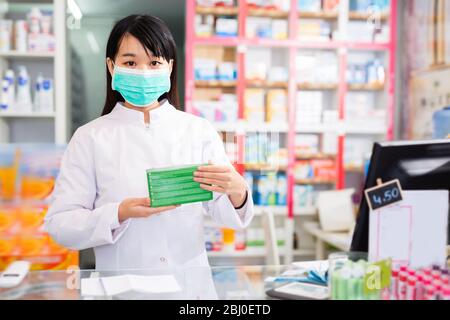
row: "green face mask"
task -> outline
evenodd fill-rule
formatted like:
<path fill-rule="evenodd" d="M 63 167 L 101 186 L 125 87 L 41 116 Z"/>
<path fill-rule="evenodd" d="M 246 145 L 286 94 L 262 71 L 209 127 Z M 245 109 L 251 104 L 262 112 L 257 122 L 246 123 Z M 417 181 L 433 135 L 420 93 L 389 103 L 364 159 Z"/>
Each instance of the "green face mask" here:
<path fill-rule="evenodd" d="M 171 87 L 170 78 L 170 72 L 168 68 L 145 70 L 139 70 L 115 66 L 112 81 L 112 89 L 118 91 L 126 101 L 134 106 L 141 107 L 147 106 L 157 101 L 164 93 L 169 92 Z"/>

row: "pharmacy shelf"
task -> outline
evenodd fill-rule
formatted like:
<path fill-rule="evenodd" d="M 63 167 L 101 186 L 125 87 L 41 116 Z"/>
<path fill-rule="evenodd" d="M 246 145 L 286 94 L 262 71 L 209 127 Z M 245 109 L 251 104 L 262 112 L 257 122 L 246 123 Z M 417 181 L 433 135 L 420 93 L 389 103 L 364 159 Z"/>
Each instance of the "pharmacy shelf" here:
<path fill-rule="evenodd" d="M 245 163 L 245 169 L 248 171 L 285 171 L 287 170 L 287 166 L 285 165 L 281 165 L 263 164 L 251 164 L 247 163 L 246 165 Z"/>
<path fill-rule="evenodd" d="M 298 17 L 302 19 L 315 19 L 332 20 L 336 20 L 338 17 L 338 13 L 336 12 L 327 12 L 321 11 L 323 12 L 300 12 L 298 13 Z"/>
<path fill-rule="evenodd" d="M 362 165 L 346 164 L 345 166 L 344 164 L 344 169 L 346 172 L 353 173 L 363 173 L 364 171 L 364 167 Z"/>
<path fill-rule="evenodd" d="M 12 51 L 8 51 L 6 52 L 0 52 L 0 58 L 20 58 L 41 59 L 52 59 L 56 56 L 54 52 L 26 52 Z"/>
<path fill-rule="evenodd" d="M 11 112 L 0 112 L 0 118 L 53 118 L 55 117 L 55 113 L 29 113 Z"/>
<path fill-rule="evenodd" d="M 209 7 L 197 6 L 196 9 L 196 13 L 198 14 L 205 15 L 224 16 L 237 15 L 239 11 L 237 7 Z"/>
<path fill-rule="evenodd" d="M 250 39 L 243 37 L 232 37 L 210 36 L 208 37 L 192 36 L 192 45 L 205 45 L 214 46 L 235 47 L 240 46 L 255 47 L 278 48 L 292 48 L 314 50 L 337 50 L 341 48 L 350 50 L 373 51 L 387 51 L 391 48 L 389 43 L 381 43 L 365 42 L 349 41 L 345 42 L 337 41 L 315 41 L 293 40 L 282 40 L 274 39 L 254 38 Z"/>
<path fill-rule="evenodd" d="M 264 17 L 278 19 L 284 19 L 288 18 L 289 14 L 289 12 L 282 11 L 278 10 L 261 8 L 249 8 L 248 11 L 248 16 L 255 17 Z"/>
<path fill-rule="evenodd" d="M 280 81 L 274 81 L 256 80 L 247 80 L 246 82 L 246 86 L 250 88 L 276 88 L 287 89 L 288 87 L 288 82 Z"/>
<path fill-rule="evenodd" d="M 341 130 L 337 124 L 311 123 L 297 123 L 295 132 L 300 134 L 304 133 L 305 134 L 310 133 L 314 134 L 333 133 L 337 134 L 340 132 L 350 134 L 373 135 L 381 135 L 386 133 L 387 128 L 386 126 L 374 127 L 370 127 L 362 125 L 354 125 L 350 124 L 344 125 Z M 267 133 L 286 133 L 288 130 L 288 124 L 255 123 L 249 123 L 245 122 L 241 124 L 233 123 L 212 123 L 218 132 L 235 132 L 241 130 L 248 133 L 256 132 Z"/>
<path fill-rule="evenodd" d="M 195 86 L 199 88 L 231 88 L 236 87 L 237 83 L 236 81 L 229 81 L 209 80 L 196 80 L 195 82 Z"/>
<path fill-rule="evenodd" d="M 325 179 L 313 178 L 307 178 L 305 179 L 295 179 L 295 183 L 298 185 L 332 185 L 336 184 L 336 180 Z"/>
<path fill-rule="evenodd" d="M 39 63 L 48 63 L 52 70 L 52 74 L 47 75 L 53 79 L 54 87 L 54 98 L 55 112 L 45 113 L 31 113 L 5 112 L 0 114 L 0 143 L 9 143 L 14 142 L 10 127 L 15 124 L 9 119 L 50 119 L 53 123 L 54 133 L 52 138 L 44 138 L 46 142 L 60 144 L 66 144 L 69 139 L 69 125 L 68 90 L 71 86 L 66 86 L 68 79 L 68 67 L 67 55 L 68 51 L 67 30 L 66 24 L 67 20 L 67 1 L 53 0 L 44 0 L 36 2 L 32 1 L 21 0 L 19 1 L 4 1 L 8 6 L 7 11 L 3 12 L 2 18 L 23 19 L 32 7 L 36 6 L 43 10 L 53 12 L 53 27 L 55 42 L 55 46 L 54 51 L 36 52 L 38 51 L 29 51 L 25 52 L 13 50 L 0 52 L 0 61 L 4 70 L 8 69 L 10 65 L 17 61 L 25 65 Z M 20 123 L 17 130 L 25 130 L 29 128 L 29 123 Z M 31 142 L 37 140 L 42 140 L 40 136 L 32 139 L 20 142 Z M 40 71 L 31 67 L 31 76 L 35 77 L 34 73 Z M 3 16 L 13 12 L 12 17 Z"/>
<path fill-rule="evenodd" d="M 297 152 L 296 156 L 296 160 L 312 160 L 319 159 L 317 160 L 330 159 L 335 159 L 337 155 L 333 154 L 326 154 L 322 153 L 312 154 L 298 154 Z"/>
<path fill-rule="evenodd" d="M 232 258 L 255 257 L 266 257 L 267 253 L 265 247 L 248 247 L 244 250 L 240 251 L 233 250 L 227 251 L 226 250 L 220 251 L 208 251 L 207 253 L 208 257 L 213 258 Z M 294 256 L 313 256 L 315 251 L 311 249 L 297 249 L 293 251 Z M 284 255 L 285 249 L 283 248 L 279 248 L 280 255 Z"/>
<path fill-rule="evenodd" d="M 276 216 L 286 216 L 288 211 L 287 207 L 285 206 L 255 206 L 254 208 L 254 212 L 255 216 L 260 216 L 264 213 L 262 212 L 270 211 Z M 313 206 L 308 206 L 310 207 L 295 207 L 294 210 L 294 215 L 297 216 L 316 216 L 317 214 L 317 208 Z"/>
<path fill-rule="evenodd" d="M 346 135 L 356 134 L 363 135 L 382 135 L 384 140 L 392 140 L 395 109 L 395 83 L 390 80 L 395 79 L 396 62 L 397 0 L 391 0 L 389 14 L 380 17 L 389 28 L 390 37 L 387 42 L 364 42 L 349 39 L 345 32 L 350 28 L 349 21 L 355 20 L 368 20 L 374 18 L 369 14 L 364 14 L 349 12 L 348 1 L 341 1 L 337 12 L 329 12 L 309 13 L 296 11 L 298 0 L 290 0 L 291 10 L 288 15 L 284 13 L 269 13 L 274 16 L 284 16 L 288 23 L 288 38 L 283 40 L 273 39 L 250 39 L 246 37 L 247 19 L 253 15 L 268 16 L 267 10 L 253 11 L 254 8 L 248 6 L 248 0 L 237 0 L 233 12 L 238 21 L 237 35 L 230 37 L 213 36 L 209 37 L 200 37 L 195 35 L 195 14 L 202 9 L 196 8 L 196 0 L 187 0 L 186 29 L 186 111 L 193 112 L 193 100 L 195 96 L 194 68 L 195 48 L 199 46 L 212 46 L 231 47 L 236 49 L 237 82 L 235 87 L 238 100 L 238 121 L 230 124 L 215 124 L 219 131 L 233 132 L 236 136 L 237 145 L 239 152 L 238 157 L 243 162 L 245 146 L 246 132 L 277 132 L 286 134 L 288 153 L 288 204 L 284 210 L 288 218 L 294 219 L 296 209 L 294 205 L 295 170 L 294 166 L 296 159 L 295 149 L 296 133 L 305 133 L 322 134 L 329 133 L 337 135 L 337 151 L 336 162 L 338 169 L 336 181 L 320 181 L 332 184 L 338 189 L 345 188 L 346 173 L 344 163 L 344 150 Z M 245 77 L 245 66 L 247 53 L 250 48 L 288 49 L 288 69 L 290 73 L 287 85 L 278 85 L 287 91 L 289 119 L 289 124 L 276 125 L 270 124 L 247 123 L 245 119 L 245 89 L 250 87 L 271 88 L 271 83 L 249 83 Z M 359 51 L 378 52 L 386 55 L 387 60 L 386 73 L 387 84 L 384 88 L 365 90 L 387 95 L 387 125 L 378 127 L 356 126 L 346 122 L 346 97 L 350 91 L 363 90 L 345 85 L 347 68 L 352 54 Z M 301 50 L 321 50 L 334 51 L 338 57 L 339 73 L 339 84 L 303 84 L 302 75 L 296 75 L 297 53 Z M 297 90 L 327 90 L 336 95 L 339 120 L 332 124 L 326 123 L 302 123 L 302 114 L 296 114 L 296 94 Z M 299 21 L 309 18 L 327 20 L 336 24 L 337 31 L 345 40 L 317 41 L 300 38 L 298 34 Z M 296 182 L 318 183 L 318 181 L 305 180 Z M 211 14 L 221 15 L 220 11 Z M 242 257 L 247 254 L 237 254 Z M 244 165 L 241 172 L 245 172 Z M 222 254 L 211 253 L 217 256 Z"/>
<path fill-rule="evenodd" d="M 387 126 L 373 127 L 361 125 L 347 125 L 345 129 L 345 133 L 349 134 L 360 135 L 385 135 L 387 130 Z"/>
<path fill-rule="evenodd" d="M 390 18 L 390 14 L 385 12 L 378 14 L 374 13 L 350 11 L 349 14 L 349 19 L 352 20 L 356 20 L 367 21 L 371 19 L 378 19 L 382 21 L 386 21 Z"/>
<path fill-rule="evenodd" d="M 385 85 L 383 84 L 349 84 L 348 86 L 348 90 L 353 91 L 381 91 L 385 89 Z"/>
<path fill-rule="evenodd" d="M 245 132 L 267 132 L 265 133 L 275 132 L 284 133 L 288 131 L 288 124 L 281 124 L 259 123 L 246 123 L 242 124 L 232 123 L 213 123 L 215 129 L 220 132 L 235 132 L 239 130 L 243 130 Z"/>
<path fill-rule="evenodd" d="M 338 88 L 338 84 L 336 83 L 328 83 L 330 84 L 324 83 L 299 83 L 297 86 L 298 90 L 324 90 L 322 91 L 329 90 L 337 90 Z"/>

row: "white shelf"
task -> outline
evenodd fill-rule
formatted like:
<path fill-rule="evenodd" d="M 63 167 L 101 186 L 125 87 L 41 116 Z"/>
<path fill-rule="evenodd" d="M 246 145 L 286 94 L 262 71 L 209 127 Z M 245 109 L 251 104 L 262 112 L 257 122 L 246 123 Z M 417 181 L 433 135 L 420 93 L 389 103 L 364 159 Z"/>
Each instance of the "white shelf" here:
<path fill-rule="evenodd" d="M 214 123 L 214 126 L 217 131 L 226 132 L 234 132 L 238 130 L 238 127 L 246 132 L 288 132 L 288 124 L 281 124 L 259 123 L 244 123 L 243 125 L 239 125 L 236 123 Z"/>
<path fill-rule="evenodd" d="M 366 127 L 362 125 L 350 125 L 346 127 L 346 133 L 349 134 L 356 134 L 377 135 L 383 135 L 387 133 L 387 127 L 383 126 L 384 127 Z"/>
<path fill-rule="evenodd" d="M 36 112 L 32 113 L 9 112 L 0 112 L 0 118 L 53 118 L 55 117 L 55 113 L 40 113 Z"/>
<path fill-rule="evenodd" d="M 262 206 L 255 206 L 254 208 L 254 212 L 255 216 L 259 216 L 262 215 L 263 211 L 266 210 L 271 210 L 275 216 L 286 216 L 287 218 L 287 211 L 288 211 L 286 206 L 270 206 L 266 207 Z M 315 207 L 301 207 L 297 208 L 294 208 L 294 215 L 297 216 L 315 216 L 317 213 L 317 208 Z"/>
<path fill-rule="evenodd" d="M 33 59 L 31 58 L 47 59 L 51 59 L 55 57 L 55 53 L 53 52 L 24 52 L 12 51 L 8 51 L 6 52 L 0 52 L 0 58 L 28 58 Z"/>
<path fill-rule="evenodd" d="M 207 252 L 208 257 L 213 258 L 246 258 L 244 257 L 251 258 L 266 257 L 265 247 L 248 247 L 247 249 L 240 251 L 211 251 Z M 294 256 L 314 256 L 314 250 L 310 249 L 298 249 L 293 251 Z M 280 255 L 284 255 L 285 249 L 279 247 L 279 251 Z"/>
<path fill-rule="evenodd" d="M 283 133 L 288 132 L 288 124 L 271 124 L 265 123 L 259 124 L 245 123 L 241 125 L 234 123 L 214 123 L 214 126 L 217 131 L 224 132 L 236 132 L 238 128 L 246 132 L 278 132 Z M 317 124 L 296 124 L 296 133 L 338 133 L 338 129 L 336 125 L 319 123 Z M 359 125 L 353 125 L 345 125 L 343 129 L 345 133 L 349 134 L 380 135 L 386 134 L 387 130 L 386 126 L 376 127 L 370 127 Z"/>

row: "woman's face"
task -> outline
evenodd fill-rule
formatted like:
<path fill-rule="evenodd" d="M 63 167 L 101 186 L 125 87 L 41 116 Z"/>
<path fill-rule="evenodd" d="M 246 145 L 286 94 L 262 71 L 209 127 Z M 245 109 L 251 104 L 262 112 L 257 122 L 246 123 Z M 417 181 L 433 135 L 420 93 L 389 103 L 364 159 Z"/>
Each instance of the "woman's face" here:
<path fill-rule="evenodd" d="M 114 65 L 127 68 L 134 69 L 147 70 L 165 68 L 169 68 L 170 74 L 172 71 L 173 60 L 168 61 L 161 57 L 155 57 L 150 50 L 146 50 L 139 40 L 130 34 L 126 34 L 121 41 L 114 63 L 110 58 L 107 58 L 107 63 L 109 71 L 112 77 L 114 70 Z"/>

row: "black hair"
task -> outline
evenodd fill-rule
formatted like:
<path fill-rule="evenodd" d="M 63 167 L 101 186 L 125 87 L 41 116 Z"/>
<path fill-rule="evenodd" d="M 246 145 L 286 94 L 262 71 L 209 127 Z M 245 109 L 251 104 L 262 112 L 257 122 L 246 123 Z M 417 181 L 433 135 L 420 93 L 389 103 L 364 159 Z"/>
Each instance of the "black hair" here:
<path fill-rule="evenodd" d="M 179 101 L 177 83 L 176 45 L 172 35 L 166 24 L 159 18 L 149 15 L 130 15 L 116 23 L 111 32 L 107 43 L 106 54 L 106 58 L 110 58 L 114 62 L 123 38 L 127 35 L 131 35 L 139 40 L 146 50 L 152 51 L 153 55 L 159 58 L 163 58 L 167 61 L 173 60 L 173 65 L 170 79 L 171 83 L 170 91 L 162 95 L 158 100 L 168 99 L 169 103 L 178 108 Z M 107 65 L 106 70 L 107 79 L 106 88 L 106 98 L 102 114 L 103 115 L 110 113 L 119 100 L 123 103 L 124 99 L 120 93 L 111 88 L 112 78 Z"/>

